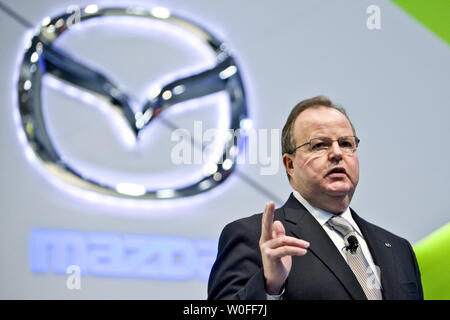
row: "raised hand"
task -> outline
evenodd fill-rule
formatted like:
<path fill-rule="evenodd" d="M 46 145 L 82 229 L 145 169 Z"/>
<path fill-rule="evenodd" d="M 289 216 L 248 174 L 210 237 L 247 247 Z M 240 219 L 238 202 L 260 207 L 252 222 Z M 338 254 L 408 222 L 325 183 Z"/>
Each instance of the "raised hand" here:
<path fill-rule="evenodd" d="M 283 224 L 279 221 L 274 221 L 274 204 L 272 201 L 267 203 L 262 217 L 261 236 L 259 241 L 259 245 L 262 257 L 263 266 L 266 285 L 266 291 L 268 294 L 275 295 L 279 294 L 282 287 L 290 272 L 292 264 L 292 256 L 295 255 L 301 256 L 306 254 L 309 246 L 309 242 L 291 236 L 287 236 Z"/>

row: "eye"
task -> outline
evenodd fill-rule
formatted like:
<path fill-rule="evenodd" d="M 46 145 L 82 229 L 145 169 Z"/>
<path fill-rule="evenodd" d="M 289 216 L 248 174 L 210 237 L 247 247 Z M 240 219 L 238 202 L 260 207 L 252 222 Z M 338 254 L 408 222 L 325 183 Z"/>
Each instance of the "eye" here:
<path fill-rule="evenodd" d="M 343 141 L 341 144 L 342 147 L 352 147 L 352 143 L 348 141 Z"/>
<path fill-rule="evenodd" d="M 314 151 L 318 151 L 323 150 L 328 148 L 328 144 L 324 141 L 314 141 L 316 142 L 311 142 L 311 150 Z"/>
<path fill-rule="evenodd" d="M 354 148 L 355 144 L 352 140 L 348 139 L 343 140 L 339 141 L 339 145 L 341 148 L 345 148 L 352 149 Z"/>

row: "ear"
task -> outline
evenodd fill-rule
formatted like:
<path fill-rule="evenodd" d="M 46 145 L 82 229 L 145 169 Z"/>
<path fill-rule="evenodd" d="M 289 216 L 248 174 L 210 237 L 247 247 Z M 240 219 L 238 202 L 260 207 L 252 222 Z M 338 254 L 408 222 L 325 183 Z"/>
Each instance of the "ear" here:
<path fill-rule="evenodd" d="M 291 177 L 293 173 L 293 155 L 286 153 L 284 153 L 282 159 L 283 159 L 283 163 L 285 167 L 286 170 Z"/>

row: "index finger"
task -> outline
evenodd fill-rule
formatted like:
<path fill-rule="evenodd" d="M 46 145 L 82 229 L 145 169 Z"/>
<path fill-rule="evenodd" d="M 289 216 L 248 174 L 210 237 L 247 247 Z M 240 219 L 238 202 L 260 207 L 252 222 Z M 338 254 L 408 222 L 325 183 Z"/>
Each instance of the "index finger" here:
<path fill-rule="evenodd" d="M 269 240 L 272 239 L 273 222 L 274 218 L 274 208 L 275 206 L 273 201 L 269 201 L 271 202 L 266 203 L 265 209 L 263 215 L 262 214 L 261 232 L 261 236 L 260 240 L 264 242 Z"/>

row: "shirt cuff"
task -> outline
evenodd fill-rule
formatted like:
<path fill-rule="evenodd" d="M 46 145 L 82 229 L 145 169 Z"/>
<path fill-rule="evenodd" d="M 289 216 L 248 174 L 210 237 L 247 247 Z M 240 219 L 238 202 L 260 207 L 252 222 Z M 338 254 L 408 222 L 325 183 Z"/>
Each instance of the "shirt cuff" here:
<path fill-rule="evenodd" d="M 282 297 L 285 291 L 285 288 L 283 288 L 282 292 L 278 295 L 271 295 L 266 293 L 266 299 L 269 300 L 282 300 Z"/>

